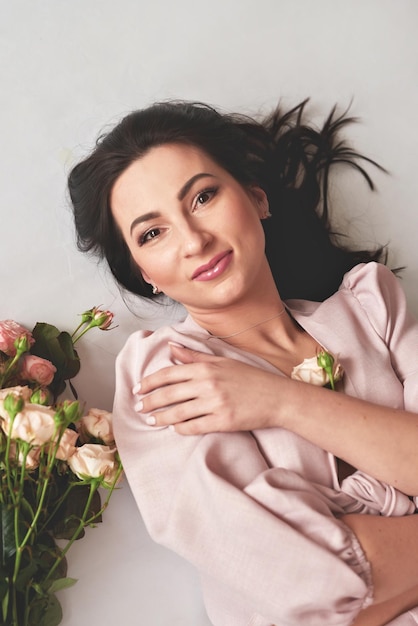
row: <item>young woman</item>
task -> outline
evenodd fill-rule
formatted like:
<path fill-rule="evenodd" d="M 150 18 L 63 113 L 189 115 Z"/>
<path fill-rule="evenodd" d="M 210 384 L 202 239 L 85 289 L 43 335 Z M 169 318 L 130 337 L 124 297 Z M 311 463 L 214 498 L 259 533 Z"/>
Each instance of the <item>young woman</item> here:
<path fill-rule="evenodd" d="M 405 626 L 418 623 L 418 524 L 414 497 L 418 492 L 418 324 L 409 314 L 397 277 L 383 264 L 385 251 L 352 251 L 334 241 L 328 219 L 328 181 L 332 164 L 344 162 L 358 169 L 373 186 L 360 157 L 338 135 L 349 119 L 332 113 L 318 132 L 304 122 L 305 103 L 284 116 L 278 109 L 263 122 L 221 113 L 200 103 L 173 102 L 158 104 L 125 117 L 70 174 L 69 184 L 80 248 L 103 256 L 120 285 L 142 297 L 157 297 L 160 292 L 184 305 L 188 317 L 171 327 L 133 333 L 117 359 L 114 414 L 117 441 L 128 480 L 151 536 L 192 562 L 200 570 L 208 615 L 215 626 L 330 625 Z"/>

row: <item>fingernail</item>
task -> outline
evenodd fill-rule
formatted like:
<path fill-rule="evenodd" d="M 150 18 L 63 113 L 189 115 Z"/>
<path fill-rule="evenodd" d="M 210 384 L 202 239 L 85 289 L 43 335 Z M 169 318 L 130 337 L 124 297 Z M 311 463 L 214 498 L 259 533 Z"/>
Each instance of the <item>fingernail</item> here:
<path fill-rule="evenodd" d="M 156 418 L 154 416 L 150 416 L 146 418 L 146 423 L 151 426 L 154 426 L 156 423 Z"/>
<path fill-rule="evenodd" d="M 181 344 L 176 342 L 171 341 L 168 341 L 168 344 L 171 346 L 180 348 L 184 348 L 185 347 Z"/>
<path fill-rule="evenodd" d="M 141 384 L 139 381 L 132 389 L 132 393 L 135 394 L 139 393 L 141 389 Z"/>
<path fill-rule="evenodd" d="M 175 432 L 175 426 L 173 425 L 169 425 L 168 428 L 169 431 Z"/>
<path fill-rule="evenodd" d="M 134 407 L 135 411 L 140 412 L 142 411 L 143 407 L 143 403 L 144 402 L 140 401 L 134 405 Z"/>

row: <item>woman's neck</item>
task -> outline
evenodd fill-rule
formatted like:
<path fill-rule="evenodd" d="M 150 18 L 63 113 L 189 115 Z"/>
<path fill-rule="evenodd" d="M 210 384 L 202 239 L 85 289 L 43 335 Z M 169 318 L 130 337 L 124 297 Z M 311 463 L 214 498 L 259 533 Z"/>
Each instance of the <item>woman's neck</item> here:
<path fill-rule="evenodd" d="M 269 297 L 255 298 L 215 309 L 195 310 L 188 310 L 191 316 L 197 324 L 204 328 L 214 337 L 226 340 L 239 339 L 246 339 L 269 326 L 270 322 L 277 320 L 284 316 L 285 312 L 285 308 L 284 304 L 277 293 Z"/>
<path fill-rule="evenodd" d="M 284 373 L 290 375 L 292 369 L 306 358 L 314 356 L 320 347 L 313 338 L 300 327 L 289 313 L 278 297 L 275 301 L 269 302 L 264 301 L 261 306 L 247 306 L 242 309 L 238 308 L 233 311 L 209 313 L 207 311 L 202 315 L 191 315 L 195 322 L 207 330 L 210 334 L 208 341 L 220 339 L 232 346 L 260 357 L 269 362 Z"/>

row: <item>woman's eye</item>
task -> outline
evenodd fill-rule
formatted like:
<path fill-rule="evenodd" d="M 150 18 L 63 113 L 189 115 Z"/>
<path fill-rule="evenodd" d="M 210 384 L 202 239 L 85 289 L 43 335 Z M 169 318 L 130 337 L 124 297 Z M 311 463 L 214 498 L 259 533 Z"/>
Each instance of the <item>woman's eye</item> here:
<path fill-rule="evenodd" d="M 210 198 L 210 193 L 207 191 L 200 193 L 197 198 L 197 203 L 199 204 L 203 204 L 207 202 Z"/>
<path fill-rule="evenodd" d="M 145 234 L 142 234 L 139 240 L 140 245 L 143 245 L 149 241 L 156 238 L 160 234 L 160 230 L 157 228 L 153 228 L 143 233 Z"/>
<path fill-rule="evenodd" d="M 213 188 L 209 189 L 207 189 L 197 194 L 196 199 L 195 197 L 194 207 L 203 205 L 213 198 L 217 191 L 217 189 Z"/>

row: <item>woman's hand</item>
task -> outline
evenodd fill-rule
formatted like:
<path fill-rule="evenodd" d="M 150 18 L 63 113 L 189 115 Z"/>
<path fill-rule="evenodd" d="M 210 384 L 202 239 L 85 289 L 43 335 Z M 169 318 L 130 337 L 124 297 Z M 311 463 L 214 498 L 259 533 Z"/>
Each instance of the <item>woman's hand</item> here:
<path fill-rule="evenodd" d="M 142 379 L 139 392 L 140 400 L 135 408 L 142 413 L 150 414 L 146 421 L 151 425 L 162 426 L 172 425 L 178 433 L 191 435 L 219 431 L 231 431 L 248 430 L 275 426 L 274 420 L 277 413 L 277 388 L 281 377 L 233 359 L 209 355 L 171 344 L 172 354 L 181 364 L 164 368 Z"/>
<path fill-rule="evenodd" d="M 148 415 L 148 424 L 159 426 L 173 426 L 178 433 L 191 435 L 219 431 L 251 430 L 274 427 L 281 427 L 301 436 L 360 470 L 399 489 L 409 495 L 418 495 L 418 414 L 403 410 L 373 404 L 351 396 L 268 372 L 236 360 L 204 354 L 172 345 L 173 356 L 183 364 L 167 367 L 141 380 L 140 400 L 135 409 Z"/>

